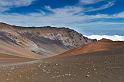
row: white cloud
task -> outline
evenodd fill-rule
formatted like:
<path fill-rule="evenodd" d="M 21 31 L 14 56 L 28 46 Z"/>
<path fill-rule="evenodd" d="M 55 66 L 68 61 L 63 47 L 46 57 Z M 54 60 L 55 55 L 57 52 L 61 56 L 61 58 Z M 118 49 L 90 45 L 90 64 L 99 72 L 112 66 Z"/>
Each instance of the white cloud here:
<path fill-rule="evenodd" d="M 71 15 L 75 14 L 79 12 L 84 11 L 84 9 L 80 7 L 71 6 L 67 6 L 63 8 L 59 8 L 53 9 L 51 7 L 47 6 L 44 8 L 54 13 L 55 14 L 62 15 L 66 15 L 64 14 L 69 15 L 67 14 Z"/>
<path fill-rule="evenodd" d="M 42 11 L 41 11 L 38 13 L 32 13 L 24 15 L 20 14 L 13 14 L 7 13 L 9 14 L 2 14 L 1 12 L 0 17 L 0 21 L 5 22 L 12 24 L 24 26 L 38 26 L 43 25 L 41 26 L 46 25 L 66 25 L 70 24 L 73 25 L 71 24 L 75 25 L 87 23 L 87 21 L 89 21 L 93 19 L 109 18 L 117 18 L 121 16 L 123 19 L 124 17 L 122 14 L 123 13 L 121 13 L 114 15 L 101 14 L 95 15 L 76 15 L 74 14 L 82 11 L 83 11 L 83 9 L 79 7 L 72 7 L 74 6 L 70 7 L 60 8 L 53 9 L 48 6 L 47 5 L 46 9 L 54 13 L 55 14 L 45 15 L 46 13 Z M 109 22 L 105 22 L 107 23 L 114 24 L 118 24 L 114 22 L 115 23 Z M 96 21 L 95 23 L 104 23 L 102 22 Z"/>
<path fill-rule="evenodd" d="M 45 8 L 50 11 L 54 13 L 55 14 L 45 15 L 46 13 L 43 11 L 38 12 L 40 13 L 32 13 L 24 15 L 20 14 L 13 14 L 7 13 L 9 14 L 2 14 L 1 12 L 0 17 L 0 21 L 6 22 L 11 24 L 20 25 L 33 26 L 48 25 L 62 25 L 73 24 L 77 24 L 82 23 L 82 24 L 87 21 L 92 19 L 104 17 L 108 17 L 108 15 L 95 15 L 97 16 L 93 15 L 74 15 L 77 13 L 82 11 L 83 9 L 79 7 L 75 7 L 71 6 L 72 7 L 68 6 L 70 7 L 59 8 L 53 9 L 48 6 L 45 7 Z"/>
<path fill-rule="evenodd" d="M 27 6 L 31 5 L 31 3 L 35 0 L 0 0 L 0 12 L 6 11 L 7 10 L 12 7 L 18 7 L 23 6 Z M 1 9 L 2 9 L 2 10 L 1 11 Z"/>
<path fill-rule="evenodd" d="M 9 6 L 27 6 L 31 4 L 34 0 L 10 0 L 12 1 L 8 0 L 0 0 L 0 6 L 4 7 Z"/>
<path fill-rule="evenodd" d="M 85 7 L 85 11 L 83 12 L 89 12 L 101 10 L 109 8 L 113 6 L 114 5 L 115 5 L 116 0 L 80 0 L 80 3 L 78 3 L 82 6 L 83 5 L 90 5 L 86 7 L 88 8 Z M 94 4 L 94 5 L 100 2 L 103 2 L 101 1 L 105 2 L 102 6 L 102 4 L 98 6 L 97 4 L 98 7 L 95 8 L 95 6 L 94 8 L 92 4 Z"/>
<path fill-rule="evenodd" d="M 9 14 L 11 13 L 5 14 L 0 14 L 1 15 L 0 18 L 1 20 L 0 21 L 8 22 L 9 23 L 14 24 L 12 23 L 19 25 L 17 24 L 22 25 L 37 25 L 35 26 L 39 25 L 37 26 L 41 25 L 45 25 L 60 24 L 68 24 L 80 22 L 85 20 L 83 19 L 86 19 L 85 16 L 73 15 L 76 13 L 82 11 L 82 9 L 78 7 L 69 7 L 61 8 L 53 9 L 49 7 L 46 7 L 46 9 L 54 13 L 54 14 L 49 15 L 45 15 L 46 13 L 42 11 L 40 12 L 42 13 L 33 13 L 24 15 L 20 14 Z"/>
<path fill-rule="evenodd" d="M 113 0 L 112 2 L 108 2 L 108 4 L 103 5 L 97 8 L 91 8 L 84 12 L 88 12 L 101 10 L 106 9 L 111 7 L 115 4 Z"/>
<path fill-rule="evenodd" d="M 102 1 L 104 0 L 80 0 L 80 3 L 85 5 L 92 4 Z"/>
<path fill-rule="evenodd" d="M 114 15 L 115 17 L 124 18 L 124 11 L 122 12 L 121 12 L 117 14 Z"/>
<path fill-rule="evenodd" d="M 124 36 L 115 35 L 109 36 L 111 35 L 88 35 L 90 36 L 84 35 L 87 37 L 93 39 L 95 39 L 99 40 L 103 38 L 109 39 L 115 41 L 124 41 Z"/>

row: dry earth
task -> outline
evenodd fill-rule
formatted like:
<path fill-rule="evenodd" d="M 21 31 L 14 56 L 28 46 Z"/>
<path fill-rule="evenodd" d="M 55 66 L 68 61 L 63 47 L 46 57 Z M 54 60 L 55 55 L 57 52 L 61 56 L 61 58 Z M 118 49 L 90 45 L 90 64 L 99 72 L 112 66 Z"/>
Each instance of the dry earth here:
<path fill-rule="evenodd" d="M 106 40 L 108 41 L 102 41 L 99 43 L 97 44 L 106 44 L 106 46 L 102 47 L 95 47 L 97 45 L 92 45 L 91 49 L 92 51 L 94 47 L 97 48 L 97 49 L 101 48 L 101 49 L 97 51 L 96 50 L 89 53 L 88 52 L 83 53 L 82 49 L 80 52 L 78 50 L 75 54 L 69 55 L 67 54 L 63 56 L 58 56 L 47 59 L 38 60 L 26 62 L 12 63 L 1 64 L 0 67 L 0 82 L 124 82 L 124 46 L 123 42 L 113 42 Z M 107 47 L 108 44 L 109 42 L 109 47 Z M 110 46 L 110 43 L 111 44 L 113 45 Z M 102 48 L 104 48 L 106 49 L 102 49 Z M 74 51 L 73 49 L 72 51 Z M 111 49 L 108 49 L 109 48 Z M 87 52 L 87 49 L 86 50 Z"/>

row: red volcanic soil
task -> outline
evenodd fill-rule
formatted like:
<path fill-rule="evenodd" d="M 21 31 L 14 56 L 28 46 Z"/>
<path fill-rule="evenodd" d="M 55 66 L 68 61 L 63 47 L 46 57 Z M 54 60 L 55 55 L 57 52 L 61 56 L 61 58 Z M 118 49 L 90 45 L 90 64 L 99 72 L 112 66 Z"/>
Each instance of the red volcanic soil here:
<path fill-rule="evenodd" d="M 104 51 L 116 50 L 120 49 L 120 50 L 124 49 L 124 42 L 122 41 L 112 41 L 108 39 L 102 39 L 94 43 L 86 45 L 82 47 L 73 49 L 63 53 L 63 54 L 58 55 L 55 57 L 65 57 L 77 55 L 89 53 L 99 52 Z"/>

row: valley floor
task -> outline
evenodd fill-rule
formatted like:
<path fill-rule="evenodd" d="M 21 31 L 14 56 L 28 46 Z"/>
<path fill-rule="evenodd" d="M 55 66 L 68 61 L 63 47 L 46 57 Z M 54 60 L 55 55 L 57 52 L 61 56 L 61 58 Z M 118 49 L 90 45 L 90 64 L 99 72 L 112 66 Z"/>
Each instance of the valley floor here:
<path fill-rule="evenodd" d="M 42 60 L 38 60 L 27 62 L 20 63 L 2 64 L 0 66 L 0 82 L 123 82 L 124 80 L 124 57 L 123 50 L 116 53 L 111 51 L 107 52 L 99 52 L 90 54 L 86 54 L 74 56 L 62 58 L 54 58 Z"/>

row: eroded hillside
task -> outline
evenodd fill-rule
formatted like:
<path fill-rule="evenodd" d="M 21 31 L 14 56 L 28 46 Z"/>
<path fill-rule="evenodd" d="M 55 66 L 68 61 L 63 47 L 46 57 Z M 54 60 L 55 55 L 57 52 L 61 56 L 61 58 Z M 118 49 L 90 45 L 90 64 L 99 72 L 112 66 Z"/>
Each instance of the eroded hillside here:
<path fill-rule="evenodd" d="M 10 25 L 4 23 L 0 23 L 0 44 L 1 42 L 0 49 L 2 53 L 5 53 L 11 55 L 13 55 L 21 57 L 36 58 L 40 58 L 47 57 L 55 55 L 60 54 L 70 49 L 75 48 L 82 46 L 84 46 L 86 44 L 94 42 L 96 40 L 92 40 L 85 37 L 81 34 L 73 30 L 66 28 L 59 28 L 47 26 L 48 27 L 22 27 L 18 26 Z"/>

